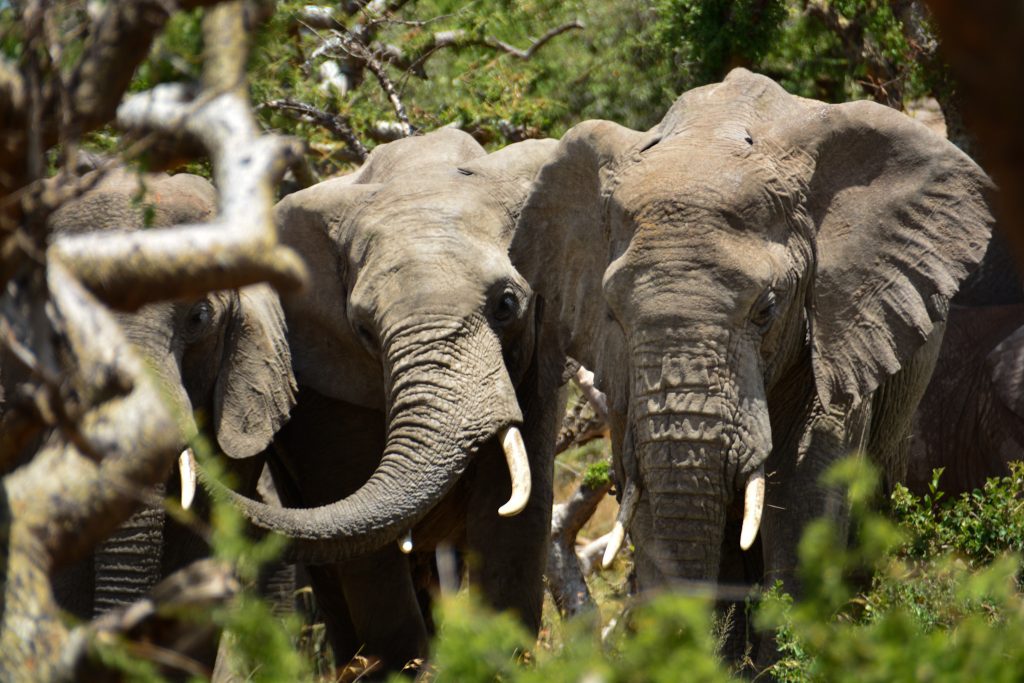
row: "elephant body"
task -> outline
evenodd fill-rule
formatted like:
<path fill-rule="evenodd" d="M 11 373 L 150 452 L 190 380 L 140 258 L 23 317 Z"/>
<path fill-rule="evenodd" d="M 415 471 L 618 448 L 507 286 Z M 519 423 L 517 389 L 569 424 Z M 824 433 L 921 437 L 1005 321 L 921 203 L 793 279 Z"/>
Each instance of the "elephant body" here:
<path fill-rule="evenodd" d="M 918 495 L 927 492 L 935 468 L 945 468 L 938 485 L 941 491 L 954 495 L 983 487 L 987 478 L 1008 475 L 1007 462 L 1024 459 L 1024 314 L 1024 304 L 979 307 L 951 306 L 946 332 L 935 372 L 915 416 L 907 487 Z"/>
<path fill-rule="evenodd" d="M 652 130 L 640 133 L 606 121 L 585 121 L 571 129 L 540 173 L 521 215 L 512 248 L 513 261 L 534 288 L 543 312 L 537 334 L 540 363 L 554 368 L 568 355 L 595 371 L 598 386 L 607 394 L 624 524 L 635 542 L 637 583 L 642 590 L 688 581 L 709 581 L 740 576 L 738 546 L 750 547 L 760 529 L 764 586 L 780 578 L 788 590 L 799 593 L 795 572 L 798 540 L 810 519 L 827 513 L 841 523 L 846 515 L 841 496 L 818 479 L 836 459 L 863 448 L 882 466 L 888 486 L 906 476 L 905 436 L 934 364 L 949 300 L 984 251 L 991 229 L 988 177 L 958 149 L 898 112 L 867 102 L 831 105 L 791 96 L 771 80 L 737 68 L 724 81 L 686 92 Z"/>
<path fill-rule="evenodd" d="M 276 293 L 264 284 L 235 290 L 212 292 L 196 300 L 150 303 L 135 311 L 116 313 L 128 339 L 137 346 L 167 389 L 169 401 L 175 406 L 184 435 L 196 431 L 196 423 L 209 428 L 215 444 L 228 458 L 228 466 L 244 490 L 253 492 L 263 463 L 260 455 L 287 416 L 294 401 L 295 388 L 282 311 Z M 114 536 L 98 548 L 95 555 L 55 577 L 55 592 L 63 607 L 83 619 L 143 597 L 158 580 L 210 552 L 202 538 L 166 515 L 161 507 L 145 507 L 130 518 Z M 105 230 L 128 230 L 203 222 L 215 216 L 217 193 L 207 180 L 191 175 L 136 174 L 116 169 L 83 196 L 63 206 L 50 219 L 56 235 Z M 177 472 L 170 473 L 161 493 L 179 497 L 181 482 Z M 208 514 L 209 500 L 199 490 L 194 511 L 201 517 Z"/>
<path fill-rule="evenodd" d="M 983 487 L 987 478 L 1008 475 L 1007 462 L 1024 459 L 1024 304 L 1024 291 L 1009 246 L 998 230 L 994 235 L 980 267 L 970 276 L 953 301 L 935 372 L 914 418 L 907 487 L 917 494 L 927 493 L 934 468 L 945 468 L 938 482 L 939 489 L 951 496 Z"/>
<path fill-rule="evenodd" d="M 390 671 L 426 654 L 430 616 L 421 609 L 423 571 L 439 542 L 465 550 L 470 579 L 496 608 L 514 610 L 535 632 L 540 626 L 543 569 L 552 503 L 552 458 L 535 440 L 548 413 L 521 400 L 533 391 L 535 310 L 530 287 L 512 266 L 507 253 L 517 216 L 535 173 L 554 147 L 554 141 L 526 141 L 489 155 L 465 132 L 443 129 L 377 147 L 359 171 L 287 196 L 275 209 L 282 240 L 306 259 L 312 281 L 305 293 L 283 298 L 299 392 L 292 418 L 276 439 L 269 461 L 286 510 L 241 502 L 255 523 L 295 538 L 295 556 L 305 558 L 339 664 L 358 652 L 379 657 Z M 518 503 L 501 443 L 520 433 L 525 440 L 532 494 Z M 412 557 L 400 553 L 396 540 L 411 535 Z"/>

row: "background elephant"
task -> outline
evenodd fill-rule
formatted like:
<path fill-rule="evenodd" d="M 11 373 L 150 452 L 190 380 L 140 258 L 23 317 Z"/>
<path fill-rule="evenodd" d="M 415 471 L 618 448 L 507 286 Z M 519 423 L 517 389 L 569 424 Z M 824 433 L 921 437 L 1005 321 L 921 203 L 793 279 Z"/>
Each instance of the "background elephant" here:
<path fill-rule="evenodd" d="M 819 482 L 821 472 L 844 454 L 863 448 L 884 468 L 887 484 L 903 479 L 910 415 L 928 381 L 949 299 L 984 251 L 990 235 L 989 181 L 982 171 L 955 147 L 895 110 L 867 102 L 830 105 L 791 96 L 770 79 L 737 68 L 723 82 L 686 92 L 650 132 L 633 131 L 608 121 L 586 121 L 570 129 L 541 173 L 522 212 L 512 248 L 513 262 L 535 289 L 542 312 L 537 344 L 546 368 L 555 368 L 568 354 L 596 372 L 598 386 L 608 394 L 623 521 L 635 541 L 636 577 L 641 590 L 686 580 L 709 581 L 729 578 L 739 548 L 749 548 L 761 528 L 764 586 L 778 579 L 795 592 L 796 547 L 808 520 L 823 513 L 844 519 L 842 499 Z"/>
<path fill-rule="evenodd" d="M 232 462 L 231 470 L 245 491 L 253 492 L 264 461 L 258 457 L 287 417 L 294 400 L 295 387 L 282 312 L 276 293 L 264 284 L 236 290 L 213 292 L 196 300 L 156 303 L 117 316 L 129 340 L 137 346 L 171 392 L 170 400 L 177 406 L 187 432 L 195 430 L 194 417 L 201 427 L 208 427 L 217 447 Z M 161 578 L 209 552 L 199 536 L 165 515 L 162 507 L 146 507 L 129 519 L 114 536 L 98 548 L 96 554 L 55 579 L 56 591 L 62 605 L 83 619 L 142 597 Z M 92 190 L 58 210 L 50 219 L 57 234 L 204 222 L 215 214 L 218 194 L 207 180 L 193 175 L 136 174 L 120 169 L 109 174 Z M 180 496 L 180 476 L 168 474 L 166 494 Z M 207 512 L 208 500 L 200 491 L 194 507 L 200 516 Z"/>
<path fill-rule="evenodd" d="M 382 658 L 392 670 L 426 654 L 429 616 L 421 611 L 409 560 L 394 542 L 409 531 L 415 551 L 430 553 L 441 540 L 467 549 L 470 578 L 495 608 L 514 610 L 535 632 L 540 626 L 543 569 L 552 503 L 552 457 L 535 441 L 539 421 L 551 417 L 521 397 L 533 395 L 535 310 L 531 289 L 511 264 L 507 253 L 516 219 L 534 174 L 556 145 L 554 141 L 526 141 L 488 155 L 469 135 L 450 128 L 377 147 L 359 172 L 294 193 L 280 202 L 276 211 L 283 242 L 298 251 L 308 265 L 311 282 L 305 294 L 283 298 L 300 396 L 290 421 L 275 441 L 270 467 L 287 510 L 243 502 L 256 523 L 296 538 L 296 554 L 311 560 L 310 574 L 338 661 L 343 662 L 359 650 Z M 515 487 L 499 441 L 516 440 L 515 424 L 523 426 L 529 463 L 514 460 Z"/>
<path fill-rule="evenodd" d="M 935 372 L 914 417 L 907 486 L 918 495 L 927 492 L 934 468 L 945 468 L 938 485 L 941 491 L 953 495 L 983 487 L 986 478 L 1008 475 L 1007 462 L 1024 459 L 1024 292 L 1008 245 L 997 231 L 981 265 L 953 300 Z"/>

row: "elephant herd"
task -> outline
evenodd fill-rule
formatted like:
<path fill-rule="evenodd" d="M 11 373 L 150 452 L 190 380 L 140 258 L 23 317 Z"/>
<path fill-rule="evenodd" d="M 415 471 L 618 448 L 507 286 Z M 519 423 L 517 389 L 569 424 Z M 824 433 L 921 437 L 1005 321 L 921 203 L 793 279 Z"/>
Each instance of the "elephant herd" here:
<path fill-rule="evenodd" d="M 633 539 L 637 587 L 644 591 L 683 581 L 777 580 L 799 594 L 795 566 L 801 530 L 816 516 L 846 517 L 840 495 L 820 483 L 821 472 L 849 453 L 863 450 L 882 470 L 886 487 L 919 476 L 942 448 L 926 443 L 934 431 L 958 429 L 991 435 L 1015 413 L 1024 416 L 1021 287 L 1000 311 L 950 304 L 986 252 L 993 223 L 991 182 L 976 164 L 951 144 L 899 112 L 867 101 L 831 105 L 790 95 L 770 79 L 737 68 L 723 81 L 682 94 L 655 128 L 638 132 L 607 121 L 584 121 L 557 140 L 526 140 L 489 154 L 467 134 L 449 128 L 379 146 L 357 172 L 287 195 L 275 209 L 281 240 L 305 258 L 311 280 L 303 292 L 278 296 L 265 285 L 150 306 L 122 316 L 123 326 L 199 425 L 208 429 L 237 483 L 232 498 L 254 525 L 293 538 L 289 553 L 306 566 L 338 660 L 372 652 L 393 669 L 426 653 L 431 624 L 421 590 L 438 544 L 461 548 L 468 579 L 494 608 L 512 610 L 535 632 L 539 627 L 551 515 L 554 446 L 565 402 L 565 366 L 570 357 L 593 371 L 608 400 L 620 525 Z M 202 544 L 153 511 L 142 511 L 80 570 L 96 591 L 73 590 L 73 610 L 88 616 L 103 593 L 113 605 L 147 581 L 111 566 L 111 556 L 164 574 L 202 554 Z M 139 226 L 135 179 L 116 175 L 53 218 L 57 231 Z M 203 180 L 183 175 L 145 181 L 157 225 L 200 221 L 215 210 L 216 192 Z M 916 406 L 945 407 L 963 379 L 939 380 L 954 365 L 980 394 L 980 408 L 934 416 Z M 1015 422 L 1007 434 L 972 472 L 997 469 L 1024 444 Z M 259 501 L 255 485 L 265 466 L 280 500 Z M 176 495 L 182 479 L 174 474 L 165 489 Z"/>

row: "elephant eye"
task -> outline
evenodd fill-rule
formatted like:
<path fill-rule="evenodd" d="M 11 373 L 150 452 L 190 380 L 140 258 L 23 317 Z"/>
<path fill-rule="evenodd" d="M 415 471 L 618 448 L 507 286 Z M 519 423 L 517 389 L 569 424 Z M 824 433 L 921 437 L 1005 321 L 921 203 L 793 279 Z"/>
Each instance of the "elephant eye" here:
<path fill-rule="evenodd" d="M 495 321 L 501 323 L 505 323 L 509 322 L 515 318 L 519 311 L 519 304 L 518 300 L 512 292 L 505 291 L 501 296 L 496 303 L 492 314 Z"/>
<path fill-rule="evenodd" d="M 214 314 L 213 307 L 207 299 L 203 299 L 192 306 L 186 314 L 183 327 L 184 334 L 187 340 L 191 341 L 195 341 L 206 333 L 210 327 L 213 320 Z"/>
<path fill-rule="evenodd" d="M 759 298 L 752 311 L 751 320 L 755 325 L 763 330 L 767 328 L 774 319 L 777 312 L 777 298 L 774 290 L 768 289 Z"/>

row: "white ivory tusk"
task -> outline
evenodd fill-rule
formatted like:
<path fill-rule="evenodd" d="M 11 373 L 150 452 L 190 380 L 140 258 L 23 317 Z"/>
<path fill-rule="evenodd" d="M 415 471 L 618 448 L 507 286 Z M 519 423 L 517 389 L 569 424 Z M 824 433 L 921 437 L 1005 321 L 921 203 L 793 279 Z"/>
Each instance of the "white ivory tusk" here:
<path fill-rule="evenodd" d="M 603 554 L 601 564 L 604 569 L 609 568 L 613 562 L 615 557 L 621 548 L 625 537 L 625 528 L 621 521 L 616 520 L 613 529 L 608 535 L 608 543 Z"/>
<path fill-rule="evenodd" d="M 763 464 L 751 474 L 746 484 L 744 499 L 744 510 L 740 541 L 740 548 L 745 551 L 751 547 L 758 534 L 764 507 L 765 495 L 765 476 Z"/>
<path fill-rule="evenodd" d="M 183 509 L 188 510 L 191 506 L 195 496 L 197 479 L 196 470 L 196 464 L 193 449 L 187 448 L 179 455 L 178 464 L 181 488 L 180 504 Z"/>
<path fill-rule="evenodd" d="M 622 547 L 625 537 L 626 530 L 630 525 L 635 512 L 639 496 L 639 490 L 635 483 L 631 481 L 625 485 L 619 511 L 613 530 L 609 534 L 609 541 L 602 558 L 602 568 L 606 569 L 610 567 L 615 557 Z"/>
<path fill-rule="evenodd" d="M 407 554 L 411 553 L 414 547 L 412 537 L 412 533 L 411 528 L 399 542 L 399 547 L 402 553 Z"/>
<path fill-rule="evenodd" d="M 531 491 L 531 478 L 530 467 L 525 446 L 520 431 L 515 426 L 508 426 L 499 435 L 509 470 L 512 486 L 512 491 L 509 500 L 499 508 L 498 515 L 505 517 L 517 516 L 526 507 Z"/>

